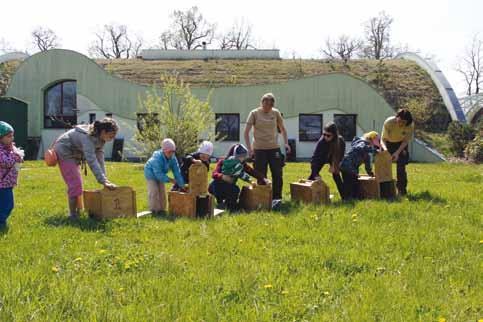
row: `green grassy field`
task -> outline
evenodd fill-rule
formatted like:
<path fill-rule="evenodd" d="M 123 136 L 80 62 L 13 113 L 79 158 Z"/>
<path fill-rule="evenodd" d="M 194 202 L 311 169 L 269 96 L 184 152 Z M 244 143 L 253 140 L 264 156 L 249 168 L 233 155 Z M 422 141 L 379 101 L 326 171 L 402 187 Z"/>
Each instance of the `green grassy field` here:
<path fill-rule="evenodd" d="M 282 212 L 227 215 L 211 220 L 164 219 L 150 217 L 99 222 L 84 218 L 75 224 L 66 219 L 65 189 L 57 168 L 45 168 L 41 162 L 27 162 L 21 173 L 20 184 L 16 191 L 16 208 L 10 219 L 10 230 L 0 237 L 0 321 L 371 321 L 437 321 L 441 318 L 451 321 L 477 321 L 482 318 L 482 261 L 483 167 L 457 164 L 413 164 L 409 165 L 410 193 L 407 199 L 393 202 L 371 201 L 343 204 L 337 200 L 330 206 L 306 206 L 285 202 Z M 109 163 L 107 167 L 112 181 L 120 185 L 131 185 L 137 189 L 139 210 L 146 208 L 146 193 L 141 164 Z M 288 200 L 289 182 L 308 175 L 308 163 L 288 164 L 285 170 L 284 198 Z M 97 188 L 90 173 L 85 187 Z M 324 169 L 324 177 L 335 192 L 333 183 Z"/>

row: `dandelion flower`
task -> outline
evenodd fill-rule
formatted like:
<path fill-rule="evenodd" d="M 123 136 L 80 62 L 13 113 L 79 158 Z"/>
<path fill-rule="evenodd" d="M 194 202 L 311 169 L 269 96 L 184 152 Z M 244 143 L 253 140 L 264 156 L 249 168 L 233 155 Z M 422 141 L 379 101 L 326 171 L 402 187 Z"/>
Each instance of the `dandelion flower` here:
<path fill-rule="evenodd" d="M 265 285 L 264 286 L 265 289 L 273 288 L 273 285 L 271 284 L 267 284 Z"/>

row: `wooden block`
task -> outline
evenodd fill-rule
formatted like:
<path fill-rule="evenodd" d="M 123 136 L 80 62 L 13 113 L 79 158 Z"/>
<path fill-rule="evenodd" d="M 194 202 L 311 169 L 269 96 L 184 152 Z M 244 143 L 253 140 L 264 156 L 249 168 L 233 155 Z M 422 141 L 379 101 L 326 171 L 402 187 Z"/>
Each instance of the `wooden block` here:
<path fill-rule="evenodd" d="M 103 190 L 83 191 L 84 202 L 86 211 L 88 212 L 90 216 L 99 219 L 105 219 L 121 217 L 136 217 L 137 213 L 136 204 L 136 193 L 131 187 L 118 187 L 114 190 L 110 190 L 105 188 Z"/>
<path fill-rule="evenodd" d="M 380 184 L 380 194 L 381 198 L 388 199 L 392 199 L 396 198 L 397 194 L 396 191 L 396 187 L 395 180 L 390 180 L 392 181 L 382 182 Z"/>
<path fill-rule="evenodd" d="M 299 201 L 307 203 L 321 204 L 326 204 L 330 203 L 330 191 L 328 186 L 321 180 L 304 180 L 302 179 L 296 182 L 290 184 L 291 198 L 295 201 Z"/>
<path fill-rule="evenodd" d="M 358 179 L 360 186 L 361 199 L 376 199 L 380 198 L 380 187 L 379 183 L 376 179 L 376 178 L 368 176 L 360 176 Z"/>
<path fill-rule="evenodd" d="M 388 182 L 393 180 L 392 167 L 392 159 L 391 154 L 387 151 L 382 151 L 384 152 L 380 152 L 375 155 L 374 165 L 375 171 L 375 176 L 378 182 Z"/>
<path fill-rule="evenodd" d="M 241 208 L 247 211 L 259 210 L 263 210 L 270 211 L 272 207 L 272 188 L 271 184 L 267 185 L 257 185 L 255 182 L 247 186 L 243 186 L 240 196 L 240 204 Z"/>
<path fill-rule="evenodd" d="M 203 195 L 208 194 L 208 173 L 206 167 L 203 163 L 199 164 L 195 163 L 190 166 L 189 171 L 189 192 L 195 195 Z"/>
<path fill-rule="evenodd" d="M 180 216 L 195 218 L 213 217 L 214 213 L 214 202 L 213 198 L 210 194 L 202 195 L 197 196 L 191 193 L 186 193 L 175 191 L 169 191 L 168 194 L 168 206 L 169 212 L 175 215 Z"/>

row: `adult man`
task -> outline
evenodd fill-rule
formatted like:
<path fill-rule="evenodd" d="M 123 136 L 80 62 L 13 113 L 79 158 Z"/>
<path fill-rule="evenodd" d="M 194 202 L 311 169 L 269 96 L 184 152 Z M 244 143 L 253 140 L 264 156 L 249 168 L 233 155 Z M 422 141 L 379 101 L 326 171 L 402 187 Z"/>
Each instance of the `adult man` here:
<path fill-rule="evenodd" d="M 406 165 L 408 164 L 409 160 L 408 144 L 412 138 L 414 131 L 414 125 L 411 113 L 405 109 L 399 109 L 395 116 L 390 117 L 384 122 L 381 139 L 381 147 L 391 153 L 393 161 L 397 162 L 397 187 L 399 195 L 406 195 L 407 191 L 407 180 Z"/>
<path fill-rule="evenodd" d="M 267 93 L 261 97 L 261 106 L 251 111 L 249 114 L 244 134 L 244 139 L 250 155 L 255 158 L 254 165 L 255 169 L 266 177 L 268 165 L 272 174 L 273 190 L 273 199 L 278 200 L 282 198 L 283 175 L 282 170 L 282 155 L 278 141 L 278 133 L 279 129 L 283 138 L 285 147 L 288 153 L 290 153 L 290 147 L 288 144 L 287 134 L 281 114 L 274 106 L 275 100 L 273 94 Z M 250 132 L 253 127 L 253 146 L 250 140 Z"/>

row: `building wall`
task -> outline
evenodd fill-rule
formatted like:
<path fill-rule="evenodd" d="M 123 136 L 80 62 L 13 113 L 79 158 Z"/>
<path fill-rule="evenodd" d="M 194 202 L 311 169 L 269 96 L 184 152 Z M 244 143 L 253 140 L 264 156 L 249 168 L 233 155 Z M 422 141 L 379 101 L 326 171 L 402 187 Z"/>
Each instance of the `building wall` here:
<path fill-rule="evenodd" d="M 44 89 L 61 80 L 76 80 L 78 97 L 79 121 L 88 121 L 88 114 L 94 112 L 100 116 L 106 113 L 112 113 L 114 118 L 121 122 L 121 134 L 129 145 L 136 122 L 136 114 L 139 100 L 144 97 L 149 87 L 137 85 L 108 74 L 94 62 L 77 52 L 57 49 L 34 55 L 22 63 L 12 79 L 7 95 L 21 99 L 29 103 L 29 119 L 28 130 L 29 136 L 41 136 L 44 149 L 50 144 L 58 131 L 43 129 L 43 101 Z M 251 86 L 222 87 L 214 89 L 204 88 L 192 88 L 193 93 L 201 99 L 206 99 L 211 92 L 211 105 L 215 113 L 240 113 L 240 123 L 245 122 L 250 111 L 258 106 L 263 93 L 272 92 L 276 98 L 276 107 L 283 113 L 287 123 L 289 138 L 298 139 L 298 114 L 303 113 L 324 113 L 324 123 L 330 120 L 335 111 L 350 114 L 357 114 L 358 134 L 374 129 L 380 131 L 385 119 L 394 114 L 393 109 L 366 83 L 346 74 L 330 74 L 289 81 L 285 83 Z M 309 157 L 315 143 L 297 143 L 298 158 Z M 216 155 L 222 155 L 233 142 L 224 142 L 216 145 L 215 151 Z M 243 139 L 243 123 L 240 127 L 240 139 Z M 424 154 L 421 154 L 420 162 L 425 160 Z M 159 93 L 162 94 L 162 88 L 158 88 Z M 418 160 L 418 155 L 413 156 Z"/>
<path fill-rule="evenodd" d="M 280 59 L 279 49 L 261 50 L 215 50 L 211 49 L 203 50 L 171 50 L 147 49 L 142 51 L 140 57 L 145 60 L 191 60 L 214 59 Z"/>

